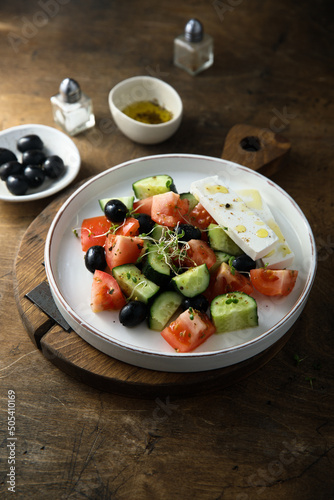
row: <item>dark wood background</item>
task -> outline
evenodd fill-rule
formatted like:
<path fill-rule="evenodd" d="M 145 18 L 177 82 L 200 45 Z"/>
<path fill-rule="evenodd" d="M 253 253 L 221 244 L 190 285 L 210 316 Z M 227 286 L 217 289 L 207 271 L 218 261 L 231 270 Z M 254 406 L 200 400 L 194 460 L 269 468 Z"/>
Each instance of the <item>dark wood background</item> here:
<path fill-rule="evenodd" d="M 80 81 L 83 91 L 93 98 L 97 124 L 93 130 L 74 138 L 83 158 L 78 181 L 129 159 L 153 154 L 183 152 L 220 157 L 227 131 L 238 122 L 282 132 L 293 144 L 288 164 L 272 177 L 302 208 L 314 231 L 318 249 L 318 273 L 310 298 L 290 340 L 277 356 L 257 372 L 237 384 L 197 397 L 175 398 L 164 395 L 145 400 L 110 394 L 80 383 L 59 370 L 36 349 L 28 337 L 17 310 L 13 290 L 13 265 L 20 241 L 28 226 L 54 198 L 28 203 L 0 203 L 0 399 L 1 403 L 0 496 L 8 499 L 7 399 L 8 389 L 16 392 L 16 494 L 18 498 L 59 499 L 175 499 L 232 500 L 265 499 L 328 500 L 334 497 L 333 458 L 334 433 L 333 422 L 333 246 L 333 87 L 334 10 L 332 1 L 279 2 L 254 0 L 198 1 L 183 2 L 63 0 L 13 1 L 0 5 L 0 130 L 24 123 L 40 123 L 53 126 L 49 97 L 56 93 L 61 79 L 70 76 Z M 141 146 L 130 141 L 113 126 L 107 103 L 108 92 L 119 80 L 141 74 L 158 76 L 178 89 L 184 104 L 184 119 L 178 132 L 169 140 L 157 146 Z M 198 17 L 215 40 L 215 66 L 194 78 L 172 65 L 173 38 L 183 31 L 184 23 L 191 17 Z"/>

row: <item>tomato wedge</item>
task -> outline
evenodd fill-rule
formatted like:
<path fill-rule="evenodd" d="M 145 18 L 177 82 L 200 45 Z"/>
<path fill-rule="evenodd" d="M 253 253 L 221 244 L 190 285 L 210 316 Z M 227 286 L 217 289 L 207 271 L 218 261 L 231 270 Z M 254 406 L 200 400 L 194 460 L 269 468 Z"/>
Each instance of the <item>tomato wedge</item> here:
<path fill-rule="evenodd" d="M 185 223 L 185 217 L 184 217 L 187 213 L 189 206 L 189 201 L 185 198 L 181 200 L 179 194 L 170 191 L 165 193 L 153 196 L 151 212 L 151 217 L 156 223 L 170 227 L 175 227 L 179 221 L 179 223 Z"/>
<path fill-rule="evenodd" d="M 98 245 L 103 246 L 108 232 L 111 226 L 110 222 L 105 215 L 84 219 L 81 226 L 81 243 L 82 249 L 85 253 L 91 246 Z"/>
<path fill-rule="evenodd" d="M 122 293 L 118 284 L 114 277 L 102 271 L 96 270 L 93 276 L 93 279 L 91 291 L 91 308 L 94 313 L 100 312 L 106 310 L 119 310 L 126 304 L 126 300 Z"/>
<path fill-rule="evenodd" d="M 134 202 L 133 206 L 133 210 L 137 213 L 143 213 L 148 215 L 151 216 L 151 210 L 152 206 L 153 196 L 150 197 L 146 198 L 145 198 L 141 200 Z"/>
<path fill-rule="evenodd" d="M 202 203 L 198 203 L 189 214 L 187 217 L 189 221 L 189 223 L 202 230 L 206 229 L 209 225 L 211 223 L 216 223 L 214 219 L 213 218 L 201 204 Z"/>
<path fill-rule="evenodd" d="M 109 234 L 106 239 L 105 244 L 105 251 L 107 264 L 110 270 L 117 266 L 128 264 L 132 263 L 132 264 L 136 263 L 142 251 L 144 246 L 144 242 L 141 238 L 137 237 L 124 236 L 124 235 Z"/>
<path fill-rule="evenodd" d="M 211 302 L 216 296 L 221 295 L 227 293 L 237 292 L 242 292 L 249 295 L 253 292 L 253 287 L 249 279 L 246 275 L 242 274 L 235 270 L 232 272 L 231 268 L 227 263 L 223 262 L 212 275 L 210 281 L 209 287 L 204 293 L 205 297 Z"/>
<path fill-rule="evenodd" d="M 186 263 L 189 267 L 193 267 L 194 265 L 199 266 L 203 264 L 207 265 L 208 269 L 210 269 L 216 261 L 216 255 L 206 242 L 201 240 L 196 239 L 192 239 L 188 241 L 187 255 L 189 259 L 186 259 Z"/>
<path fill-rule="evenodd" d="M 256 290 L 265 295 L 270 296 L 286 296 L 290 294 L 294 287 L 298 276 L 298 271 L 294 270 L 277 270 L 261 268 L 250 270 L 250 277 L 252 284 Z"/>
<path fill-rule="evenodd" d="M 162 337 L 178 352 L 189 352 L 195 349 L 211 336 L 216 330 L 214 326 L 206 314 L 196 310 L 189 308 L 179 315 L 180 316 L 161 332 Z"/>
<path fill-rule="evenodd" d="M 121 224 L 119 228 L 116 230 L 115 234 L 120 234 L 124 236 L 136 236 L 139 234 L 139 230 L 140 224 L 138 220 L 132 217 L 130 217 L 125 220 L 123 224 Z"/>

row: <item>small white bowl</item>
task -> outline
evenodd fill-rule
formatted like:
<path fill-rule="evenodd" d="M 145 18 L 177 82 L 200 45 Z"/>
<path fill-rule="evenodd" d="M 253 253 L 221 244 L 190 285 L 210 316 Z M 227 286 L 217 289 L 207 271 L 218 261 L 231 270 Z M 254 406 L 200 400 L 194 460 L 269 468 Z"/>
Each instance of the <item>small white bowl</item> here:
<path fill-rule="evenodd" d="M 183 110 L 182 100 L 177 92 L 170 85 L 159 79 L 148 76 L 137 76 L 125 80 L 116 85 L 109 93 L 109 106 L 114 120 L 119 128 L 127 137 L 136 142 L 143 144 L 156 144 L 162 142 L 172 136 L 178 128 L 181 122 Z M 122 109 L 135 102 L 142 101 L 154 101 L 158 102 L 159 105 L 165 108 L 172 113 L 173 117 L 167 122 L 159 124 L 148 124 L 134 120 L 123 113 Z"/>
<path fill-rule="evenodd" d="M 17 148 L 17 142 L 21 137 L 32 134 L 38 135 L 43 140 L 45 156 L 57 155 L 63 159 L 65 166 L 65 172 L 58 180 L 46 179 L 42 185 L 38 188 L 30 188 L 25 195 L 16 196 L 9 192 L 4 181 L 0 181 L 0 200 L 12 202 L 22 202 L 31 201 L 44 198 L 53 195 L 68 186 L 75 178 L 80 170 L 81 160 L 78 149 L 72 140 L 62 132 L 55 128 L 39 124 L 26 124 L 12 127 L 0 132 L 0 147 L 11 150 L 17 157 L 20 162 L 21 154 Z"/>

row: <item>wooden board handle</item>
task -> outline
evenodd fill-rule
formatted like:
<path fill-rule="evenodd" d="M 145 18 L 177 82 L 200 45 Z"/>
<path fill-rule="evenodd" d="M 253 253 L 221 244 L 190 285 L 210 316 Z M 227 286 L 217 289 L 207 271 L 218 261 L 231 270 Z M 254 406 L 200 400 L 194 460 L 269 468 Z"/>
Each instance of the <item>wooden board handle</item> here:
<path fill-rule="evenodd" d="M 291 148 L 291 144 L 285 137 L 270 130 L 256 127 L 244 124 L 237 124 L 231 128 L 226 137 L 224 148 L 222 154 L 222 158 L 245 166 L 251 169 L 259 171 L 266 176 L 270 176 L 274 174 L 287 156 Z"/>

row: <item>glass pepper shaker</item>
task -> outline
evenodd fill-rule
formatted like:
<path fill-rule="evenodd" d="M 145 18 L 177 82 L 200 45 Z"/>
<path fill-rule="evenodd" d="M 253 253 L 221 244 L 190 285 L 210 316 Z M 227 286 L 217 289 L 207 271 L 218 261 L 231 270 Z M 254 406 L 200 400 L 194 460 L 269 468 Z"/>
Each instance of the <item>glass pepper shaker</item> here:
<path fill-rule="evenodd" d="M 214 60 L 213 39 L 212 37 L 204 32 L 202 23 L 196 19 L 190 19 L 185 26 L 184 34 L 177 36 L 174 41 L 174 63 L 176 66 L 185 70 L 191 75 L 195 75 L 211 66 Z"/>
<path fill-rule="evenodd" d="M 78 82 L 70 78 L 65 78 L 61 83 L 59 89 L 59 93 L 51 97 L 51 104 L 53 113 L 54 121 L 62 127 L 69 135 L 73 136 L 94 126 L 95 124 L 95 118 L 93 112 L 92 101 L 87 95 L 82 92 Z"/>

